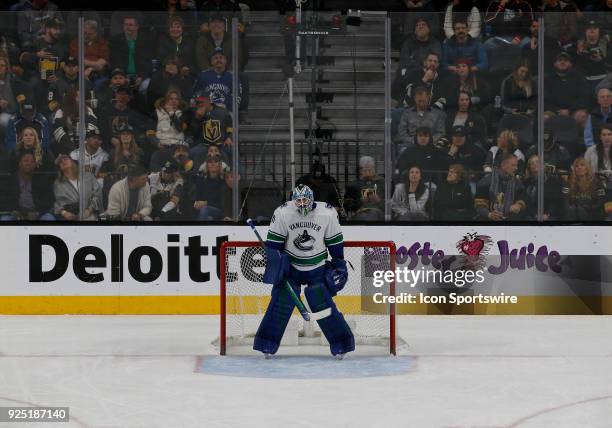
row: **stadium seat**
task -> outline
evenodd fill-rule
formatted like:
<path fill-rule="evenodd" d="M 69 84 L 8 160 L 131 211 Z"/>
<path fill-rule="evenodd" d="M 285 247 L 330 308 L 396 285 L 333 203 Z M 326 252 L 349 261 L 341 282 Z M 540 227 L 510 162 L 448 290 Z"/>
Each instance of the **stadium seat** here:
<path fill-rule="evenodd" d="M 498 130 L 508 129 L 514 131 L 518 136 L 521 148 L 528 148 L 534 143 L 533 126 L 532 120 L 528 116 L 517 114 L 505 114 L 499 122 Z"/>

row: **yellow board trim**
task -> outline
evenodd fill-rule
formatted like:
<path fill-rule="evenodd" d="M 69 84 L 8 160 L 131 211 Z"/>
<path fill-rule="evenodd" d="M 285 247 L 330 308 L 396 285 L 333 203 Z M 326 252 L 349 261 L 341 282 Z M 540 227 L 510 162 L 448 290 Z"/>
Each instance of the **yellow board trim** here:
<path fill-rule="evenodd" d="M 189 315 L 212 315 L 220 313 L 220 296 L 0 296 L 0 315 L 49 315 L 72 314 L 113 315 Z M 599 314 L 612 315 L 612 296 L 519 296 L 517 304 L 479 304 L 458 306 L 449 304 L 396 304 L 397 314 L 448 315 L 588 315 Z M 269 300 L 269 296 L 248 296 L 241 298 L 227 296 L 227 314 L 264 312 Z M 369 305 L 369 299 L 362 302 L 360 296 L 337 296 L 335 300 L 340 310 L 348 315 L 366 312 L 379 315 L 378 305 Z"/>

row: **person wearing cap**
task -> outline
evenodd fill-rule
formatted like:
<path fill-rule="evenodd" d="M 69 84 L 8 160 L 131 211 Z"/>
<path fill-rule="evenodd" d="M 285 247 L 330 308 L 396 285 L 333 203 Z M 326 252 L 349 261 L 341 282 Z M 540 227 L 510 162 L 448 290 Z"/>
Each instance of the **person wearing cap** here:
<path fill-rule="evenodd" d="M 67 155 L 59 155 L 56 161 L 59 171 L 58 176 L 53 185 L 53 193 L 55 198 L 54 209 L 55 216 L 60 220 L 74 221 L 79 219 L 79 184 L 81 185 L 84 190 L 85 209 L 83 215 L 83 220 L 90 221 L 95 221 L 99 212 L 103 211 L 102 198 L 102 190 L 99 183 L 91 172 L 85 171 L 82 179 L 82 183 L 79 182 L 79 171 L 77 162 Z"/>
<path fill-rule="evenodd" d="M 174 160 L 168 160 L 164 164 L 160 172 L 150 173 L 149 178 L 152 206 L 152 213 L 151 215 L 154 220 L 180 220 L 183 216 L 185 202 L 184 199 L 185 190 L 184 181 L 179 171 L 179 164 Z"/>
<path fill-rule="evenodd" d="M 470 63 L 471 72 L 482 72 L 488 70 L 488 61 L 486 51 L 484 47 L 480 41 L 471 37 L 468 32 L 468 25 L 466 21 L 457 19 L 453 23 L 454 35 L 450 38 L 445 40 L 442 45 L 442 69 L 453 73 L 457 72 L 455 65 L 456 61 L 461 58 L 467 59 Z"/>
<path fill-rule="evenodd" d="M 369 156 L 362 156 L 359 160 L 359 176 L 358 180 L 347 184 L 344 202 L 344 209 L 349 219 L 356 221 L 384 221 L 384 193 L 385 186 L 384 179 L 376 174 L 376 165 L 373 157 Z"/>
<path fill-rule="evenodd" d="M 99 34 L 99 24 L 96 20 L 91 19 L 84 21 L 83 34 L 85 45 L 85 51 L 84 60 L 85 74 L 88 78 L 92 78 L 92 72 L 95 72 L 96 79 L 103 78 L 109 63 L 110 53 L 108 41 Z M 71 56 L 78 57 L 78 38 L 74 38 L 71 42 L 69 51 Z"/>
<path fill-rule="evenodd" d="M 228 69 L 232 69 L 232 37 L 231 32 L 227 32 L 225 19 L 219 15 L 214 15 L 211 19 L 209 25 L 210 31 L 201 34 L 196 41 L 195 52 L 197 66 L 200 71 L 209 70 L 212 66 L 210 60 L 213 53 L 217 48 L 221 48 L 227 58 L 227 65 Z M 238 59 L 238 66 L 241 71 L 244 69 L 245 58 L 243 57 L 244 51 L 241 40 L 239 44 Z"/>
<path fill-rule="evenodd" d="M 396 80 L 415 70 L 419 70 L 422 66 L 425 59 L 430 52 L 434 52 L 441 56 L 442 52 L 440 42 L 431 34 L 430 23 L 426 18 L 422 17 L 415 21 L 413 31 L 404 41 L 400 49 L 400 56 L 397 76 Z"/>
<path fill-rule="evenodd" d="M 37 36 L 29 50 L 24 50 L 20 56 L 20 63 L 25 69 L 31 72 L 36 72 L 40 77 L 39 70 L 39 65 L 41 60 L 61 60 L 67 56 L 68 51 L 68 47 L 62 36 L 62 30 L 63 22 L 56 17 L 50 17 L 44 20 L 44 25 L 41 34 Z M 58 76 L 52 75 L 56 78 Z"/>
<path fill-rule="evenodd" d="M 211 103 L 209 97 L 204 94 L 200 94 L 195 97 L 195 107 L 189 110 L 187 122 L 188 124 L 187 134 L 192 137 L 193 141 L 191 152 L 192 157 L 198 161 L 210 144 L 221 146 L 227 159 L 231 159 L 232 151 L 232 147 L 233 119 L 227 110 Z"/>
<path fill-rule="evenodd" d="M 612 54 L 611 50 L 612 46 L 607 35 L 602 34 L 598 21 L 591 20 L 587 22 L 584 32 L 584 36 L 578 40 L 576 54 L 577 52 L 577 66 L 592 86 L 593 89 L 606 77 L 608 69 L 612 68 Z"/>
<path fill-rule="evenodd" d="M 150 159 L 149 168 L 150 172 L 158 172 L 168 160 L 174 159 L 176 161 L 183 172 L 188 172 L 193 170 L 194 163 L 190 156 L 189 145 L 186 141 L 177 141 L 174 145 L 170 146 L 161 147 L 153 153 Z"/>
<path fill-rule="evenodd" d="M 37 111 L 35 100 L 28 92 L 16 95 L 16 100 L 20 108 L 9 120 L 5 130 L 5 146 L 8 151 L 12 151 L 16 148 L 18 137 L 26 127 L 31 127 L 35 129 L 39 136 L 43 148 L 47 149 L 51 148 L 51 127 L 48 120 L 44 115 Z"/>
<path fill-rule="evenodd" d="M 571 155 L 567 148 L 559 144 L 558 143 L 555 137 L 555 131 L 545 121 L 543 137 L 544 161 L 547 168 L 551 168 L 557 175 L 568 175 L 572 159 Z M 538 154 L 538 144 L 536 143 L 527 149 L 526 154 L 526 160 Z"/>
<path fill-rule="evenodd" d="M 113 219 L 117 219 L 127 221 L 151 221 L 152 206 L 150 188 L 148 184 L 148 173 L 146 169 L 139 165 L 131 165 L 128 170 L 128 176 L 118 181 L 111 187 L 108 198 L 108 205 L 103 217 Z"/>
<path fill-rule="evenodd" d="M 98 177 L 101 166 L 111 158 L 108 153 L 102 149 L 102 137 L 98 128 L 94 127 L 87 132 L 86 135 L 84 159 L 85 165 L 85 169 L 100 179 L 100 184 L 102 184 L 102 179 Z M 70 154 L 71 158 L 76 161 L 79 161 L 80 157 L 80 149 L 75 149 Z"/>
<path fill-rule="evenodd" d="M 475 173 L 481 171 L 486 155 L 481 146 L 474 144 L 471 140 L 468 129 L 462 125 L 454 125 L 449 133 L 450 139 L 448 147 L 443 147 L 443 153 L 446 158 L 446 164 L 461 164 L 464 168 L 470 180 L 475 179 Z"/>
<path fill-rule="evenodd" d="M 429 181 L 437 181 L 437 177 L 440 172 L 446 168 L 443 154 L 433 143 L 431 129 L 426 126 L 422 126 L 416 129 L 413 144 L 401 153 L 396 162 L 396 176 L 401 176 L 407 171 L 409 167 L 415 165 L 420 167 L 423 175 Z"/>
<path fill-rule="evenodd" d="M 97 90 L 96 93 L 98 99 L 99 105 L 100 110 L 104 110 L 110 108 L 114 100 L 117 89 L 121 87 L 128 87 L 128 79 L 125 71 L 119 68 L 114 68 L 110 74 L 110 79 L 107 85 Z"/>
<path fill-rule="evenodd" d="M 208 94 L 212 102 L 226 109 L 231 112 L 233 107 L 233 96 L 237 97 L 238 104 L 240 107 L 242 95 L 242 85 L 239 81 L 239 86 L 238 91 L 234 91 L 233 84 L 233 76 L 231 72 L 227 71 L 227 58 L 224 52 L 221 48 L 215 48 L 210 57 L 212 68 L 208 70 L 201 71 L 197 78 L 194 88 L 194 93 L 199 93 Z"/>
<path fill-rule="evenodd" d="M 559 52 L 556 57 L 553 64 L 554 72 L 549 74 L 545 78 L 544 102 L 545 110 L 554 112 L 561 115 L 570 116 L 578 109 L 585 109 L 589 107 L 591 87 L 581 73 L 573 67 L 573 60 L 570 54 L 563 52 Z"/>
<path fill-rule="evenodd" d="M 35 41 L 38 36 L 42 32 L 46 20 L 53 17 L 63 23 L 61 14 L 57 5 L 51 1 L 45 0 L 33 0 L 24 2 L 24 10 L 17 13 L 17 30 L 21 47 L 24 49 L 29 49 Z"/>

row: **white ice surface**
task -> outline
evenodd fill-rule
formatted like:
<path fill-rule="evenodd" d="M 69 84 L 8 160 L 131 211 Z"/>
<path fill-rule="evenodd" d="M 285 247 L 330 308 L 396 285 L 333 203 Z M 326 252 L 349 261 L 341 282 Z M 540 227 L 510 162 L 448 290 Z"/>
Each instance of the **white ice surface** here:
<path fill-rule="evenodd" d="M 56 316 L 18 317 L 0 317 L 0 406 L 25 405 L 70 406 L 71 424 L 39 424 L 44 428 L 57 426 L 118 427 L 421 427 L 612 427 L 612 317 L 401 316 L 398 331 L 410 346 L 401 355 L 415 357 L 412 369 L 403 375 L 349 379 L 278 379 L 219 376 L 197 373 L 196 369 L 203 359 L 216 353 L 209 343 L 218 335 L 218 318 L 214 316 Z M 262 360 L 262 365 L 275 362 Z M 11 428 L 18 424 L 4 424 Z"/>

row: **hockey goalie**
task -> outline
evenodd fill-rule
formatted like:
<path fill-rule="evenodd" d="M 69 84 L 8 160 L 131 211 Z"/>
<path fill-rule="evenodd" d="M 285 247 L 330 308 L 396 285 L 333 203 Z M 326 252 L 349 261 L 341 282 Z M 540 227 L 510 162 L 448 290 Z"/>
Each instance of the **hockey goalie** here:
<path fill-rule="evenodd" d="M 282 205 L 275 210 L 267 236 L 265 249 L 267 260 L 263 281 L 273 285 L 271 299 L 268 307 L 255 336 L 253 348 L 269 356 L 277 352 L 283 335 L 295 306 L 285 281 L 289 283 L 296 295 L 300 295 L 302 285 L 306 286 L 304 292 L 306 303 L 312 313 L 331 309 L 328 316 L 317 320 L 319 327 L 329 343 L 331 354 L 340 359 L 347 353 L 355 350 L 355 339 L 344 317 L 335 305 L 333 298 L 346 284 L 348 277 L 347 267 L 344 258 L 343 237 L 340 227 L 336 210 L 329 204 L 314 201 L 313 191 L 307 186 L 299 184 L 292 193 L 292 201 Z"/>

